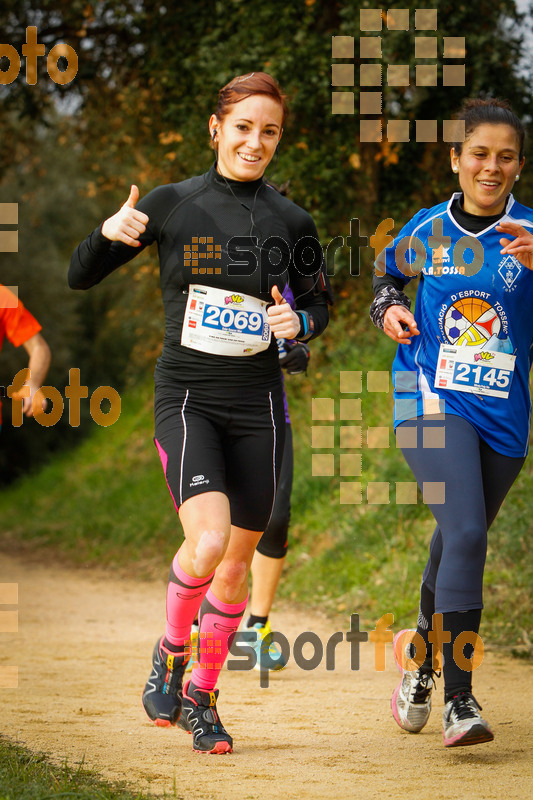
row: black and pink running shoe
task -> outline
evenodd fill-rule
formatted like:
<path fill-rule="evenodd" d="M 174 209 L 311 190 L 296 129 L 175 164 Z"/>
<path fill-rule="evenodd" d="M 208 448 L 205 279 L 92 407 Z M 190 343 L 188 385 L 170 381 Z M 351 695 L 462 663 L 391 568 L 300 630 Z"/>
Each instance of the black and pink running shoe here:
<path fill-rule="evenodd" d="M 178 726 L 193 736 L 193 750 L 200 753 L 221 754 L 232 753 L 233 739 L 225 729 L 217 712 L 216 703 L 219 694 L 218 690 L 208 691 L 195 688 L 189 680 L 185 686 L 183 692 L 181 716 L 178 721 Z"/>
<path fill-rule="evenodd" d="M 180 715 L 182 703 L 182 681 L 188 657 L 168 651 L 163 645 L 163 636 L 155 645 L 153 656 L 152 672 L 143 691 L 142 700 L 144 708 L 149 718 L 154 721 L 157 726 L 168 727 L 177 723 Z"/>

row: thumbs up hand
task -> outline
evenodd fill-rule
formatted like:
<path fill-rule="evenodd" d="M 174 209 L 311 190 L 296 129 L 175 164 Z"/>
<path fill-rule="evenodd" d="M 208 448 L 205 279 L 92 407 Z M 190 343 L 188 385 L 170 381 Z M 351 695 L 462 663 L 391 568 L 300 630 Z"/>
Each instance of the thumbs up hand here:
<path fill-rule="evenodd" d="M 130 194 L 125 204 L 124 205 L 134 208 L 139 198 L 139 190 L 137 186 L 133 184 L 130 188 Z"/>
<path fill-rule="evenodd" d="M 275 304 L 267 308 L 267 312 L 271 329 L 276 339 L 283 338 L 290 339 L 294 339 L 297 335 L 300 329 L 300 319 L 283 297 L 275 284 L 270 291 Z"/>
<path fill-rule="evenodd" d="M 139 237 L 145 230 L 150 217 L 140 211 L 136 210 L 135 206 L 139 198 L 139 190 L 136 185 L 132 185 L 130 191 L 129 197 L 117 213 L 105 221 L 102 226 L 102 234 L 108 239 L 112 241 L 119 241 L 134 247 L 140 247 Z"/>
<path fill-rule="evenodd" d="M 271 290 L 271 294 L 273 299 L 274 299 L 276 305 L 280 305 L 286 302 L 285 297 L 284 299 L 277 286 L 278 285 L 274 285 Z"/>

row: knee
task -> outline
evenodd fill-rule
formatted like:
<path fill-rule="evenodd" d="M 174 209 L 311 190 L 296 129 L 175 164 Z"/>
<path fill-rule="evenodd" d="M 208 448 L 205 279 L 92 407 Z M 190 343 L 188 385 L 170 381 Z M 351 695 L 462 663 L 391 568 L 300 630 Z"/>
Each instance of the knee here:
<path fill-rule="evenodd" d="M 219 594 L 223 594 L 225 596 L 220 598 L 223 602 L 230 603 L 234 602 L 236 597 L 240 595 L 242 588 L 246 583 L 248 574 L 248 564 L 244 561 L 227 560 L 222 562 L 220 566 L 217 570 L 217 586 Z"/>
<path fill-rule="evenodd" d="M 195 570 L 198 575 L 206 575 L 214 571 L 223 558 L 226 549 L 228 537 L 222 530 L 204 530 L 200 536 L 192 555 L 192 563 Z"/>
<path fill-rule="evenodd" d="M 484 562 L 486 554 L 487 544 L 487 533 L 486 528 L 476 525 L 472 525 L 464 528 L 457 537 L 453 546 L 454 556 L 462 561 L 466 561 L 473 562 L 480 561 Z"/>

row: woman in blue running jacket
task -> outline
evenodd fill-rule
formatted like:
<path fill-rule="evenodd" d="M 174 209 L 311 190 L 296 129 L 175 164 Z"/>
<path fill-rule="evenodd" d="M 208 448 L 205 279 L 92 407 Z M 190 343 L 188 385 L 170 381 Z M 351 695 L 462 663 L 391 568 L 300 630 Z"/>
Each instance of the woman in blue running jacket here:
<path fill-rule="evenodd" d="M 428 721 L 437 666 L 436 638 L 443 657 L 444 696 L 443 733 L 445 746 L 469 745 L 493 740 L 492 732 L 472 694 L 472 674 L 483 648 L 478 635 L 483 603 L 482 588 L 488 530 L 524 462 L 528 447 L 531 407 L 529 381 L 533 335 L 533 210 L 517 202 L 511 193 L 524 165 L 524 126 L 506 102 L 494 100 L 468 100 L 459 114 L 465 125 L 465 137 L 451 148 L 451 168 L 458 178 L 459 190 L 443 203 L 418 212 L 377 260 L 373 283 L 375 295 L 370 314 L 375 324 L 399 345 L 392 369 L 394 386 L 394 425 L 398 443 L 437 521 L 422 579 L 417 633 L 400 631 L 394 642 L 395 656 L 403 676 L 392 697 L 392 714 L 401 728 L 418 733 Z M 419 279 L 414 315 L 403 289 L 416 274 Z"/>

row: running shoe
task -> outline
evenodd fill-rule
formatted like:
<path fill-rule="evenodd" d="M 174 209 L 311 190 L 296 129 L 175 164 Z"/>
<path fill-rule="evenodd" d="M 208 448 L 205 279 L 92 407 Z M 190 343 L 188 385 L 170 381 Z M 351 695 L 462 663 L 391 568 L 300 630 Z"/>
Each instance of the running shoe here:
<path fill-rule="evenodd" d="M 269 619 L 263 627 L 260 622 L 255 623 L 251 628 L 243 628 L 244 632 L 255 634 L 255 638 L 251 638 L 251 642 L 246 641 L 246 644 L 252 647 L 256 654 L 256 661 L 253 669 L 259 670 L 263 669 L 277 671 L 284 669 L 288 664 L 281 651 L 271 639 L 272 632 Z"/>
<path fill-rule="evenodd" d="M 192 750 L 200 753 L 221 754 L 232 753 L 233 739 L 224 728 L 217 711 L 216 702 L 219 694 L 219 690 L 207 691 L 192 687 L 189 680 L 183 689 L 182 711 L 178 721 L 178 726 L 193 736 Z"/>
<path fill-rule="evenodd" d="M 191 628 L 190 642 L 191 654 L 185 668 L 185 672 L 191 672 L 195 663 L 198 661 L 198 655 L 197 651 L 198 643 L 199 627 L 197 624 L 193 624 Z"/>
<path fill-rule="evenodd" d="M 435 673 L 432 669 L 420 668 L 416 670 L 410 671 L 404 669 L 398 659 L 396 651 L 396 641 L 403 635 L 412 631 L 403 629 L 394 638 L 393 644 L 394 656 L 397 666 L 402 674 L 400 682 L 394 691 L 391 701 L 391 707 L 394 719 L 401 728 L 410 732 L 417 733 L 425 726 L 429 718 L 431 710 L 431 694 L 435 685 L 434 678 Z M 405 658 L 409 658 L 407 652 Z"/>
<path fill-rule="evenodd" d="M 154 721 L 157 726 L 168 727 L 177 723 L 181 711 L 182 695 L 182 684 L 185 665 L 183 657 L 169 652 L 163 648 L 163 637 L 156 643 L 153 653 L 152 672 L 143 691 L 142 702 L 148 717 Z"/>
<path fill-rule="evenodd" d="M 443 713 L 443 735 L 445 747 L 472 745 L 492 741 L 494 736 L 487 721 L 482 718 L 479 712 L 481 708 L 470 691 L 462 691 L 446 703 Z"/>

